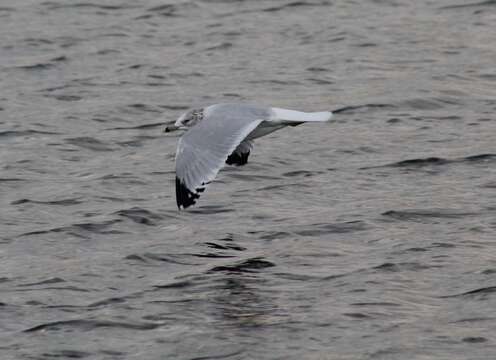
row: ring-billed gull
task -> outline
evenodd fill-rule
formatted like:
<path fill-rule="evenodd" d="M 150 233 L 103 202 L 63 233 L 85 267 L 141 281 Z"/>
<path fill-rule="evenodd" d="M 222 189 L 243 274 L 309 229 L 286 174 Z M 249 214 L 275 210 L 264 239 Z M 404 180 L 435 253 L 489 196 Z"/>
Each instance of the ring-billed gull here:
<path fill-rule="evenodd" d="M 246 164 L 255 139 L 266 135 L 287 126 L 296 126 L 305 122 L 328 122 L 332 117 L 332 111 L 314 112 L 303 112 L 273 107 L 265 107 L 243 104 L 231 104 L 227 103 L 213 105 L 199 109 L 193 109 L 180 116 L 174 124 L 166 127 L 164 131 L 168 132 L 180 129 L 188 131 L 179 139 L 176 154 L 176 201 L 179 209 L 184 209 L 194 204 L 206 187 L 216 176 L 225 163 L 231 165 L 242 165 Z"/>

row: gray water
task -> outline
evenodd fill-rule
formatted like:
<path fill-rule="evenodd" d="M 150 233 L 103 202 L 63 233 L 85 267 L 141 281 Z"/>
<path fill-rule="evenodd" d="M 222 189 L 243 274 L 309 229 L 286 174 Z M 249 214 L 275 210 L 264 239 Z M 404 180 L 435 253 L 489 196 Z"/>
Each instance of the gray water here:
<path fill-rule="evenodd" d="M 9 359 L 494 359 L 496 355 L 496 117 L 496 2 L 472 0 L 262 1 L 4 1 L 0 8 L 0 359 Z M 328 110 L 350 105 L 383 104 L 338 114 L 332 124 L 309 124 L 279 131 L 257 141 L 247 166 L 225 168 L 192 210 L 178 212 L 175 202 L 174 157 L 178 136 L 161 133 L 165 121 L 174 120 L 189 107 L 220 102 L 247 102 L 307 111 Z"/>

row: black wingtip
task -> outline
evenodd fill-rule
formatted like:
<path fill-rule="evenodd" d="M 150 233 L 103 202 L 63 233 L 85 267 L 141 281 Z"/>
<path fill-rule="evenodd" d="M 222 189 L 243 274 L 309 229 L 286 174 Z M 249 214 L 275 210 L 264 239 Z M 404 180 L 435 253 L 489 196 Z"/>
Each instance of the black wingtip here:
<path fill-rule="evenodd" d="M 248 159 L 250 152 L 242 153 L 233 152 L 231 155 L 229 155 L 226 161 L 226 164 L 239 166 L 244 165 L 248 162 Z"/>
<path fill-rule="evenodd" d="M 192 205 L 196 204 L 196 198 L 197 200 L 200 196 L 200 195 L 189 190 L 181 181 L 177 176 L 176 179 L 176 199 L 177 205 L 179 209 L 185 209 Z"/>

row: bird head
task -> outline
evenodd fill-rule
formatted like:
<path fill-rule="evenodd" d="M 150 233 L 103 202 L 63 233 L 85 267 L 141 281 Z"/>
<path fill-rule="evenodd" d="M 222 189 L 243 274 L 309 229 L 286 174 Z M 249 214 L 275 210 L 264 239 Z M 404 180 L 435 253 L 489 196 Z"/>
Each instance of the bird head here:
<path fill-rule="evenodd" d="M 163 132 L 169 132 L 177 130 L 187 130 L 195 125 L 203 119 L 203 109 L 193 109 L 181 115 L 173 124 L 166 126 Z"/>

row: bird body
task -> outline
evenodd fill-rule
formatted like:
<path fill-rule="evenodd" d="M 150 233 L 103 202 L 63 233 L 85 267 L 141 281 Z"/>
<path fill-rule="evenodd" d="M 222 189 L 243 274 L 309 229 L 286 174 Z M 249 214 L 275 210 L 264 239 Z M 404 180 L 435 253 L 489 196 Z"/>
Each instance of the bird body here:
<path fill-rule="evenodd" d="M 252 105 L 227 103 L 213 105 L 200 109 L 191 110 L 181 115 L 174 125 L 166 127 L 165 131 L 167 132 L 179 129 L 188 130 L 179 140 L 176 153 L 176 201 L 179 209 L 188 207 L 194 204 L 209 183 L 213 181 L 218 172 L 226 163 L 230 165 L 244 165 L 247 161 L 255 139 L 266 135 L 287 126 L 295 126 L 305 122 L 326 122 L 331 120 L 333 113 L 329 111 L 319 112 L 303 112 L 279 108 L 264 107 Z"/>

